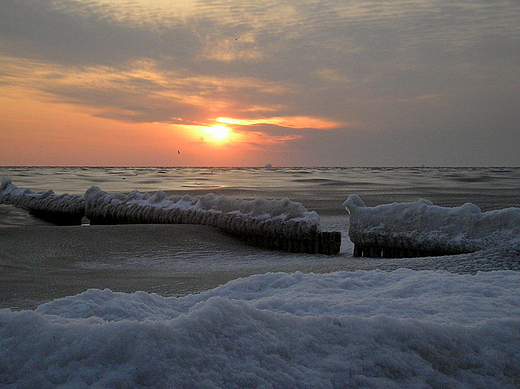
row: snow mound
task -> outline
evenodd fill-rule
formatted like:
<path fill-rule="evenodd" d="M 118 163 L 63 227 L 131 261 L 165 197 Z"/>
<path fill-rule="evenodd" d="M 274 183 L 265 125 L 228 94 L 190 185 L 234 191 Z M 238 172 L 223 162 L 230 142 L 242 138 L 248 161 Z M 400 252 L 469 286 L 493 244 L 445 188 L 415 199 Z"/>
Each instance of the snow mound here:
<path fill-rule="evenodd" d="M 461 206 L 452 208 L 437 206 L 427 200 L 422 199 L 416 202 L 384 204 L 373 207 L 367 207 L 358 195 L 353 194 L 343 203 L 350 215 L 349 236 L 355 246 L 355 256 L 388 257 L 437 255 L 467 253 L 509 243 L 518 244 L 520 240 L 520 208 L 510 208 L 482 213 L 478 206 L 468 203 Z"/>
<path fill-rule="evenodd" d="M 127 294 L 103 290 L 92 290 L 42 305 L 34 311 L 0 310 L 0 366 L 0 386 L 10 388 L 303 388 L 518 388 L 520 372 L 520 297 L 518 293 L 519 273 L 510 271 L 484 272 L 472 276 L 430 271 L 418 272 L 402 269 L 397 271 L 341 272 L 328 274 L 270 273 L 237 280 L 204 293 L 177 298 L 139 292 Z"/>
<path fill-rule="evenodd" d="M 3 204 L 13 205 L 20 208 L 28 210 L 31 214 L 47 221 L 60 225 L 80 225 L 82 217 L 84 216 L 85 204 L 85 198 L 81 195 L 73 195 L 65 194 L 57 195 L 51 190 L 37 193 L 29 190 L 22 190 L 12 184 L 10 178 L 3 178 L 0 188 L 0 203 Z"/>

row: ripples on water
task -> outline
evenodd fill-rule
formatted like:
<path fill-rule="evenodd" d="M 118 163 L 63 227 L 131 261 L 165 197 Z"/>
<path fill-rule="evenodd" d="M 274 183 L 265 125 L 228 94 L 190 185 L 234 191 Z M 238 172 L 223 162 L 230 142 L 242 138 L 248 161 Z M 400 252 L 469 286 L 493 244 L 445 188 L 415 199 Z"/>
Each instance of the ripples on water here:
<path fill-rule="evenodd" d="M 211 192 L 237 198 L 251 199 L 259 196 L 270 199 L 286 197 L 294 201 L 302 202 L 308 209 L 317 211 L 321 214 L 343 214 L 344 210 L 341 204 L 350 193 L 356 193 L 370 206 L 398 201 L 415 201 L 422 197 L 442 206 L 458 206 L 470 201 L 485 210 L 520 206 L 520 168 L 272 168 L 174 168 L 62 167 L 48 168 L 16 167 L 12 168 L 0 168 L 0 176 L 11 178 L 14 184 L 21 188 L 39 191 L 52 189 L 57 193 L 83 194 L 90 186 L 95 185 L 108 192 L 128 192 L 135 189 L 144 192 L 164 191 L 170 194 L 206 194 Z"/>

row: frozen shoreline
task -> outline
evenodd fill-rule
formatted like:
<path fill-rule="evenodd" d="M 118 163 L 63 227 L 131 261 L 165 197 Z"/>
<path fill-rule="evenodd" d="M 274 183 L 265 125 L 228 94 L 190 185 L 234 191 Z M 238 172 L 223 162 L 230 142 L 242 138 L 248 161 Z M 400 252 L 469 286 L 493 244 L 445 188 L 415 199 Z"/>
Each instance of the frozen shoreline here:
<path fill-rule="evenodd" d="M 368 208 L 358 195 L 352 194 L 343 203 L 350 215 L 349 236 L 356 246 L 354 250 L 354 256 L 375 257 L 398 257 L 464 254 L 501 246 L 511 246 L 520 247 L 520 208 L 511 208 L 482 212 L 475 204 L 467 203 L 459 207 L 440 207 L 427 200 L 422 199 L 416 202 L 383 204 Z"/>
<path fill-rule="evenodd" d="M 253 247 L 209 227 L 193 225 L 174 225 L 60 226 L 36 225 L 29 226 L 5 226 L 0 229 L 0 244 L 3 248 L 3 256 L 0 262 L 0 283 L 10 287 L 0 288 L 1 307 L 33 308 L 43 302 L 79 293 L 91 288 L 110 288 L 115 291 L 134 292 L 140 290 L 159 293 L 168 296 L 178 296 L 204 291 L 237 278 L 276 271 L 314 273 L 327 273 L 335 271 L 349 271 L 382 269 L 388 271 L 404 268 L 419 270 L 446 270 L 451 272 L 475 274 L 479 271 L 510 270 L 520 270 L 520 253 L 513 248 L 504 247 L 455 256 L 392 259 L 352 257 L 352 245 L 345 231 L 342 252 L 334 256 L 285 253 Z M 328 222 L 338 225 L 346 219 L 337 217 Z"/>
<path fill-rule="evenodd" d="M 181 387 L 238 388 L 242 387 L 341 388 L 347 387 L 374 388 L 460 387 L 513 388 L 518 387 L 520 374 L 520 298 L 518 292 L 520 272 L 483 272 L 473 275 L 403 269 L 392 272 L 378 270 L 321 274 L 285 273 L 269 273 L 236 280 L 202 293 L 178 298 L 168 298 L 144 292 L 126 294 L 103 290 L 92 290 L 42 305 L 35 311 L 0 310 L 0 360 L 4 367 L 0 380 L 0 384 L 12 388 L 66 385 L 70 387 Z"/>
<path fill-rule="evenodd" d="M 269 198 L 287 197 L 327 210 L 319 219 L 326 229 L 342 231 L 342 251 L 334 256 L 283 253 L 253 247 L 205 226 L 181 225 L 51 226 L 12 206 L 0 205 L 0 240 L 4 256 L 0 258 L 0 300 L 8 309 L 0 309 L 0 364 L 7 367 L 0 376 L 0 386 L 15 387 L 154 387 L 240 388 L 244 387 L 341 388 L 347 386 L 365 388 L 469 387 L 516 388 L 520 383 L 520 327 L 519 316 L 520 252 L 516 246 L 501 245 L 467 254 L 433 257 L 392 259 L 352 257 L 353 244 L 348 237 L 349 217 L 341 206 L 348 193 L 359 193 L 369 205 L 415 200 L 422 197 L 450 207 L 474 200 L 488 211 L 509 204 L 517 206 L 518 170 L 468 169 L 395 170 L 331 169 L 240 170 L 213 172 L 202 169 L 74 169 L 17 169 L 18 179 L 29 188 L 53 188 L 61 192 L 81 188 L 85 181 L 123 194 L 134 188 L 177 194 L 201 195 L 222 184 L 221 193 Z"/>

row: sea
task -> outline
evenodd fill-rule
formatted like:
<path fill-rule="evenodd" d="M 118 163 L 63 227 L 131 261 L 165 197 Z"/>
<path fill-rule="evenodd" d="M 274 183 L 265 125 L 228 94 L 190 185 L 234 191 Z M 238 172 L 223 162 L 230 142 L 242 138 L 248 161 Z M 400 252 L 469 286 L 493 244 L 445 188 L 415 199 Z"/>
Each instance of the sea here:
<path fill-rule="evenodd" d="M 519 388 L 520 380 L 520 250 L 509 245 L 467 254 L 418 258 L 353 258 L 353 245 L 348 236 L 349 215 L 342 204 L 350 194 L 358 194 L 367 206 L 426 199 L 442 207 L 457 207 L 469 202 L 487 211 L 520 206 L 520 167 L 438 168 L 343 168 L 117 167 L 0 167 L 0 178 L 10 178 L 15 186 L 36 192 L 52 190 L 56 193 L 82 194 L 93 185 L 109 193 L 139 192 L 199 195 L 211 193 L 239 199 L 291 199 L 318 213 L 322 229 L 342 232 L 342 246 L 339 255 L 296 254 L 256 248 L 205 225 L 89 225 L 88 219 L 80 226 L 57 226 L 44 222 L 13 206 L 0 204 L 0 386 L 8 388 L 326 388 Z"/>

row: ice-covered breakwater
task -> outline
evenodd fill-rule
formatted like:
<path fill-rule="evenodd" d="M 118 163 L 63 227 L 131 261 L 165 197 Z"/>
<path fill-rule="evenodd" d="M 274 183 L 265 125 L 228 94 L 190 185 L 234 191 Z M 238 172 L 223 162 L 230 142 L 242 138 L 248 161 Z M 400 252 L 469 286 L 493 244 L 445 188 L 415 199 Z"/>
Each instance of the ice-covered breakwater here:
<path fill-rule="evenodd" d="M 12 184 L 10 178 L 3 178 L 0 190 L 0 204 L 8 204 L 28 210 L 33 215 L 55 224 L 64 225 L 80 225 L 82 219 L 85 215 L 92 224 L 201 224 L 215 227 L 258 247 L 293 252 L 335 254 L 339 252 L 341 243 L 341 233 L 335 232 L 321 231 L 318 214 L 313 211 L 308 211 L 302 204 L 285 199 L 279 200 L 268 200 L 261 198 L 250 200 L 230 199 L 224 196 L 208 195 L 192 197 L 188 195 L 168 197 L 164 192 L 158 191 L 154 195 L 133 191 L 128 194 L 109 194 L 96 187 L 92 187 L 86 191 L 84 195 L 57 195 L 52 191 L 35 193 L 29 190 L 22 190 Z"/>
<path fill-rule="evenodd" d="M 200 224 L 215 227 L 258 247 L 293 252 L 335 254 L 339 252 L 341 241 L 340 232 L 326 232 L 320 230 L 319 217 L 316 212 L 307 210 L 302 204 L 285 199 L 281 200 L 268 200 L 261 198 L 253 200 L 230 199 L 224 196 L 208 195 L 192 197 L 188 195 L 181 196 L 177 195 L 168 197 L 164 192 L 158 191 L 154 195 L 133 191 L 127 195 L 121 194 L 109 194 L 96 187 L 91 187 L 85 194 L 85 214 L 92 224 L 123 224 L 127 223 L 180 224 Z"/>
<path fill-rule="evenodd" d="M 11 183 L 11 179 L 7 178 L 3 178 L 0 188 L 0 204 L 6 204 L 13 205 L 20 208 L 25 209 L 35 216 L 58 225 L 80 225 L 85 212 L 85 200 L 83 195 L 73 195 L 65 194 L 57 195 L 51 190 L 43 192 L 34 192 L 27 189 L 23 191 Z"/>
<path fill-rule="evenodd" d="M 358 195 L 353 194 L 343 203 L 350 215 L 349 237 L 354 244 L 354 256 L 367 257 L 410 257 L 468 253 L 511 242 L 520 242 L 520 208 L 512 208 L 483 212 L 475 204 L 467 203 L 459 207 L 448 208 L 434 205 L 428 200 L 420 200 L 416 202 L 384 204 L 373 207 L 367 207 Z"/>

